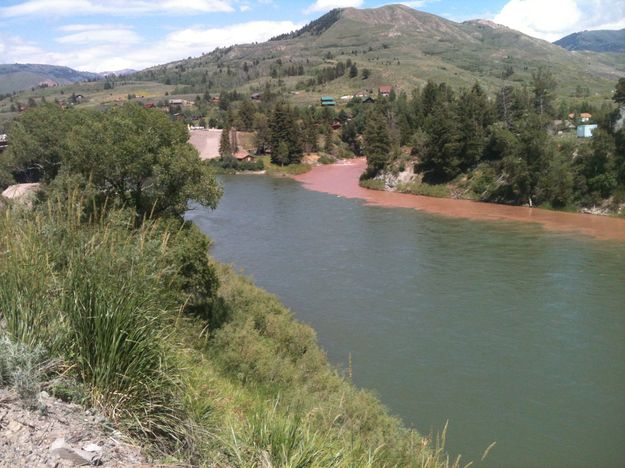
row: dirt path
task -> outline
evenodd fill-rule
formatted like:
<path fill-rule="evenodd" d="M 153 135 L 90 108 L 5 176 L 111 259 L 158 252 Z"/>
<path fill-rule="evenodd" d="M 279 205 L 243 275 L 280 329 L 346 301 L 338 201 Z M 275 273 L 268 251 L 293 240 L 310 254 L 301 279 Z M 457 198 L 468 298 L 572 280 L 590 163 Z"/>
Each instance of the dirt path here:
<path fill-rule="evenodd" d="M 625 241 L 625 219 L 603 216 L 552 211 L 542 209 L 484 203 L 465 200 L 426 197 L 400 193 L 369 190 L 359 186 L 359 177 L 367 165 L 363 157 L 340 164 L 316 166 L 310 172 L 293 177 L 309 189 L 350 198 L 364 199 L 368 204 L 380 206 L 412 208 L 418 210 L 447 216 L 479 220 L 530 222 L 539 224 L 549 231 L 578 233 L 605 240 Z"/>
<path fill-rule="evenodd" d="M 199 151 L 201 159 L 205 160 L 217 158 L 219 157 L 219 146 L 222 130 L 216 129 L 210 129 L 208 130 L 191 130 L 190 132 L 191 136 L 189 142 Z"/>

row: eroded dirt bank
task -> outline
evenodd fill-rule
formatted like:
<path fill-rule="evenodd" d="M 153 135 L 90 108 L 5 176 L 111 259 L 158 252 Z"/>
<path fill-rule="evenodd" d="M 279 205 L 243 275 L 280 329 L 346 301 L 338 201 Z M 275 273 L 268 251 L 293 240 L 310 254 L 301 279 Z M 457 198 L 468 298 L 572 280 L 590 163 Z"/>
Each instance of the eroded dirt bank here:
<path fill-rule="evenodd" d="M 560 212 L 534 208 L 511 206 L 462 200 L 435 198 L 398 193 L 369 190 L 359 186 L 359 177 L 366 165 L 365 158 L 358 158 L 344 163 L 314 167 L 310 172 L 293 177 L 309 189 L 344 197 L 363 199 L 368 204 L 380 206 L 410 208 L 446 216 L 489 221 L 508 221 L 537 223 L 549 231 L 578 233 L 599 239 L 625 241 L 625 219 L 583 214 Z"/>

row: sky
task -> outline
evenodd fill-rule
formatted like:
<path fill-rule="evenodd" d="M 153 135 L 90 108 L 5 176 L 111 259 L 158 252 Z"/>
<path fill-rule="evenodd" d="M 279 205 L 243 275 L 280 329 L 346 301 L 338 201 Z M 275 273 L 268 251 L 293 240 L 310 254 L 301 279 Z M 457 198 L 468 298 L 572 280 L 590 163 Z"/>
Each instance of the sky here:
<path fill-rule="evenodd" d="M 625 29 L 625 0 L 429 0 L 385 2 L 378 0 L 0 0 L 0 63 L 42 63 L 67 66 L 84 71 L 101 72 L 143 68 L 201 54 L 223 46 L 264 41 L 276 35 L 295 30 L 333 8 L 340 7 L 372 8 L 393 3 L 400 3 L 456 21 L 480 18 L 488 19 L 542 39 L 553 41 L 573 32 L 596 29 Z"/>

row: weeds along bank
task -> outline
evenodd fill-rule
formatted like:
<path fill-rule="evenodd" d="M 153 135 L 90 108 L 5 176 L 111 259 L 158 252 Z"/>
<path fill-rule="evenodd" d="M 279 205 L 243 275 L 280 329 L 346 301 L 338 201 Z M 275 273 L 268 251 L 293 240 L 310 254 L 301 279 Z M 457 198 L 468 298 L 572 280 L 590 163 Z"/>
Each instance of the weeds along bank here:
<path fill-rule="evenodd" d="M 141 442 L 153 457 L 212 466 L 449 466 L 444 452 L 390 416 L 372 395 L 356 388 L 329 366 L 312 329 L 295 321 L 291 313 L 275 298 L 207 256 L 208 240 L 192 226 L 170 218 L 137 223 L 133 212 L 119 209 L 89 211 L 78 195 L 71 194 L 65 199 L 50 199 L 31 210 L 12 206 L 0 212 L 0 308 L 4 346 L 17 345 L 31 358 L 6 362 L 0 359 L 0 384 L 17 388 L 27 403 L 33 404 L 39 390 L 92 407 Z"/>

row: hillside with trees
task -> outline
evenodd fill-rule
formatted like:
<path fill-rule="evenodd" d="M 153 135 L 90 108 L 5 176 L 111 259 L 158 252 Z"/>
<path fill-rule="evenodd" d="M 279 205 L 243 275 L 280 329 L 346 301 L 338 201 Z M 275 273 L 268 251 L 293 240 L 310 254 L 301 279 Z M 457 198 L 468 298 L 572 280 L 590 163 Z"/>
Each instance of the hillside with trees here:
<path fill-rule="evenodd" d="M 153 67 L 136 74 L 134 78 L 174 85 L 189 93 L 218 93 L 225 89 L 237 88 L 249 93 L 261 92 L 268 79 L 284 91 L 298 91 L 302 100 L 310 93 L 351 94 L 363 88 L 373 89 L 382 84 L 390 84 L 406 90 L 423 86 L 428 80 L 443 81 L 453 86 L 471 86 L 477 79 L 489 94 L 503 86 L 528 82 L 532 70 L 548 66 L 559 81 L 558 94 L 575 96 L 576 86 L 589 87 L 591 95 L 606 93 L 625 68 L 623 61 L 600 55 L 587 55 L 582 61 L 572 53 L 554 45 L 491 22 L 481 20 L 458 23 L 400 5 L 389 5 L 380 8 L 360 10 L 351 8 L 334 10 L 298 31 L 280 36 L 266 43 L 241 45 L 218 49 L 202 56 Z M 349 61 L 360 70 L 360 74 L 336 74 L 323 80 L 327 68 Z M 361 73 L 365 68 L 370 72 L 365 75 Z"/>

